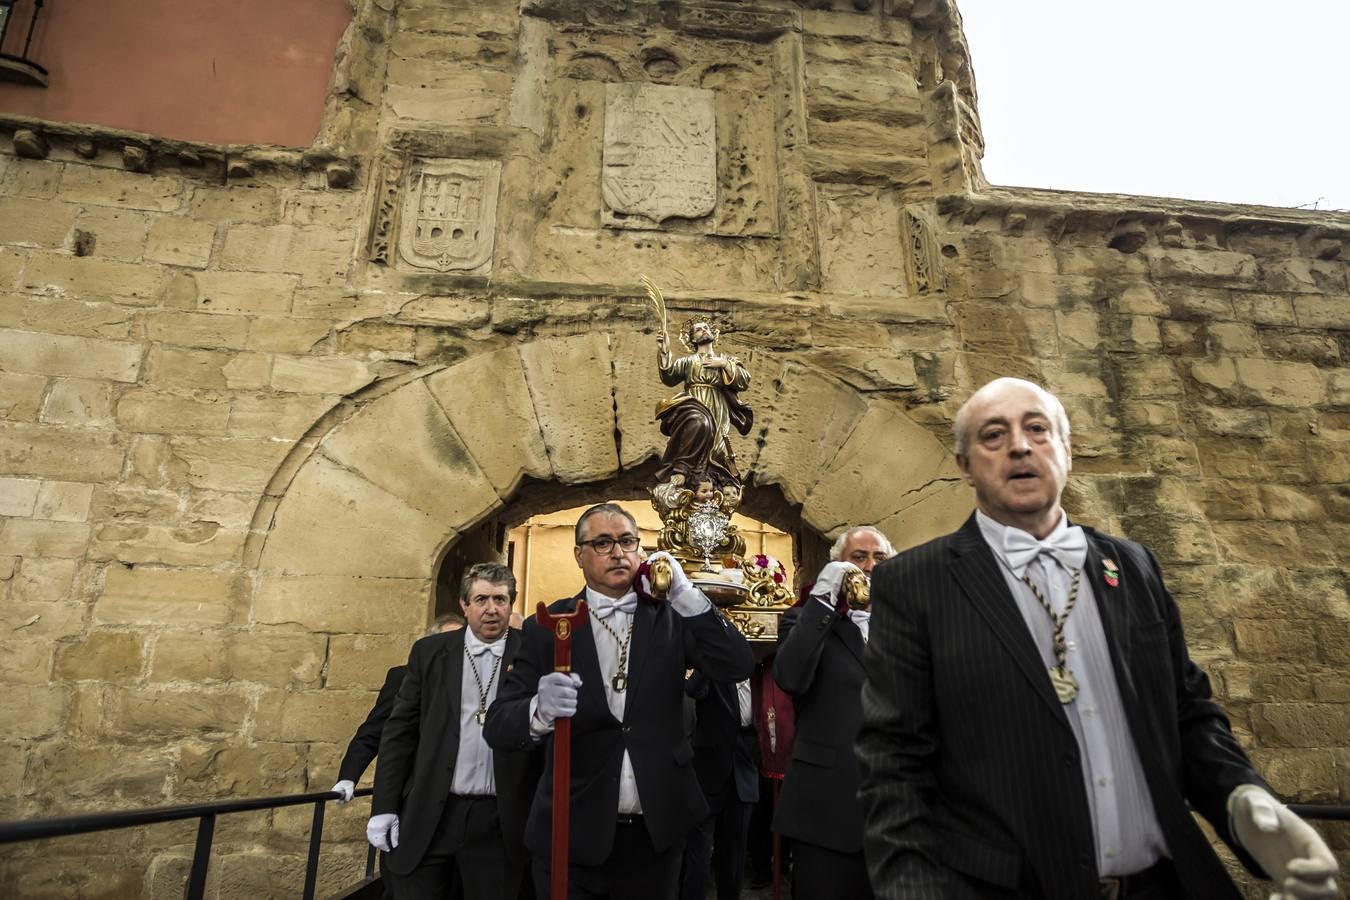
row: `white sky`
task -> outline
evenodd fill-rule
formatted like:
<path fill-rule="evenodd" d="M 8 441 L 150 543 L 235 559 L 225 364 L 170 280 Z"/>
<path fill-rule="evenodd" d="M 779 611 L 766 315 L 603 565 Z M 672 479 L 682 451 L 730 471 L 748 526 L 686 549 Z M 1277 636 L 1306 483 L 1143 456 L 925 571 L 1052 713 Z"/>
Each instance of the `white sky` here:
<path fill-rule="evenodd" d="M 986 152 L 984 174 L 994 184 L 1327 209 L 1350 208 L 1350 0 L 1133 0 L 1127 3 L 1098 0 L 957 0 L 973 60 Z"/>

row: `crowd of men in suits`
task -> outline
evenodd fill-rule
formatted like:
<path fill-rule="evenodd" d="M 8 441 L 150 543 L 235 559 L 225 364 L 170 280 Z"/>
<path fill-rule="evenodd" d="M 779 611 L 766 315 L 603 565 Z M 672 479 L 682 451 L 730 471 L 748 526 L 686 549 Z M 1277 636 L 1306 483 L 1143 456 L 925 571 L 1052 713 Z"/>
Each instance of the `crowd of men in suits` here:
<path fill-rule="evenodd" d="M 698 900 L 739 897 L 751 811 L 760 794 L 759 757 L 781 752 L 774 738 L 792 739 L 772 829 L 791 841 L 795 900 L 986 898 L 1201 900 L 1239 896 L 1192 810 L 1281 898 L 1337 897 L 1336 861 L 1318 834 L 1276 799 L 1248 759 L 1184 643 L 1181 621 L 1154 554 L 1139 544 L 1069 522 L 1059 502 L 1071 467 L 1069 422 L 1059 399 L 1030 382 L 1001 378 L 976 391 L 955 417 L 956 455 L 977 507 L 962 529 L 897 555 L 875 527 L 849 528 L 832 547 L 831 560 L 780 623 L 777 653 L 758 668 L 750 646 L 668 555 L 673 581 L 664 600 L 651 595 L 635 519 L 614 503 L 591 507 L 576 522 L 574 555 L 586 584 L 576 595 L 553 603 L 551 614 L 571 613 L 585 599 L 588 617 L 574 629 L 571 671 L 554 671 L 553 633 L 530 618 L 519 631 L 508 624 L 517 586 L 509 568 L 477 564 L 464 575 L 460 596 L 466 627 L 424 636 L 389 680 L 344 760 L 336 790 L 347 799 L 376 750 L 379 757 L 368 837 L 384 853 L 383 870 L 393 898 L 462 896 L 470 900 L 549 896 L 554 734 L 560 720 L 571 720 L 569 899 Z M 855 568 L 871 577 L 871 606 L 857 610 L 842 600 L 844 576 Z M 774 710 L 768 678 L 791 698 L 791 709 Z M 777 721 L 795 719 L 795 737 Z"/>

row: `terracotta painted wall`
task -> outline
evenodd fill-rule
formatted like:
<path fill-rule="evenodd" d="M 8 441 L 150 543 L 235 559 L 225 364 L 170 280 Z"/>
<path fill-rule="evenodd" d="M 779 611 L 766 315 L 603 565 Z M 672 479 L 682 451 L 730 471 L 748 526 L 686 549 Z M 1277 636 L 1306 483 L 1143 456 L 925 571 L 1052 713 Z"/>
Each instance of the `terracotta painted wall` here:
<path fill-rule="evenodd" d="M 54 121 L 93 123 L 175 138 L 218 143 L 260 143 L 300 147 L 310 145 L 318 131 L 336 46 L 351 17 L 344 0 L 232 0 L 107 0 L 95 3 L 55 0 L 45 3 L 28 56 L 51 73 L 48 88 L 0 84 L 0 112 Z M 25 31 L 31 0 L 20 0 L 14 31 Z M 5 50 L 16 53 L 22 46 L 22 34 L 9 34 Z"/>

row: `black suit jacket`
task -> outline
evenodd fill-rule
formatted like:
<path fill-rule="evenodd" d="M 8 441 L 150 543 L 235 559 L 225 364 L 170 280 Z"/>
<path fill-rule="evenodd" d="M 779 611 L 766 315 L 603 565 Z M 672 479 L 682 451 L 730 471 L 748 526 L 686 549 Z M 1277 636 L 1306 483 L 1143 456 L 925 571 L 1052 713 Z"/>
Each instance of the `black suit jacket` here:
<path fill-rule="evenodd" d="M 880 564 L 872 575 L 873 608 L 859 749 L 863 770 L 861 797 L 867 819 L 866 848 L 872 884 L 881 899 L 945 897 L 1022 896 L 1066 900 L 1095 896 L 1097 879 L 1093 831 L 1075 738 L 1014 599 L 972 515 L 962 529 Z M 1225 800 L 1239 783 L 1263 783 L 1239 746 L 1204 674 L 1188 657 L 1178 607 L 1164 586 L 1158 562 L 1143 546 L 1084 528 L 1089 540 L 1085 571 L 1097 600 L 1127 721 L 1163 835 L 1188 895 L 1196 900 L 1239 897 L 1187 805 L 1202 814 L 1231 847 Z M 1118 586 L 1105 583 L 1103 558 L 1119 566 Z"/>
<path fill-rule="evenodd" d="M 407 671 L 407 666 L 395 666 L 388 670 L 385 681 L 378 694 L 376 701 L 364 722 L 359 726 L 340 763 L 338 781 L 347 780 L 357 784 L 369 765 L 377 756 L 384 724 L 392 711 L 396 695 Z"/>
<path fill-rule="evenodd" d="M 782 689 L 793 697 L 796 729 L 792 752 L 773 822 L 775 832 L 846 854 L 862 850 L 863 820 L 857 793 L 861 774 L 853 748 L 861 720 L 861 695 L 864 676 L 863 661 L 865 642 L 857 625 L 816 599 L 808 598 L 802 605 L 788 610 L 780 619 L 778 649 L 774 664 L 774 678 Z"/>
<path fill-rule="evenodd" d="M 708 798 L 734 797 L 742 802 L 753 803 L 759 800 L 759 747 L 753 724 L 742 729 L 737 685 L 712 681 L 696 670 L 686 681 L 686 694 L 696 701 L 693 740 L 695 773 L 703 790 Z"/>
<path fill-rule="evenodd" d="M 401 844 L 385 857 L 390 870 L 405 875 L 420 862 L 435 832 L 451 790 L 454 766 L 458 754 L 465 633 L 466 629 L 424 637 L 413 646 L 404 679 L 382 735 L 371 814 L 399 813 Z M 499 818 L 507 854 L 508 871 L 522 869 L 525 861 L 522 843 L 525 819 L 540 765 L 532 747 L 493 751 L 493 763 Z M 499 678 L 504 683 L 520 649 L 520 631 L 508 630 Z"/>
<path fill-rule="evenodd" d="M 630 755 L 646 826 L 658 852 L 677 844 L 706 815 L 707 807 L 691 765 L 693 753 L 683 722 L 685 669 L 695 667 L 720 680 L 737 681 L 749 676 L 754 659 L 748 643 L 716 610 L 684 619 L 666 603 L 639 602 L 636 609 L 624 719 L 616 720 L 610 712 L 603 686 L 596 646 L 589 618 L 572 632 L 573 671 L 581 676 L 577 712 L 572 720 L 570 861 L 589 866 L 602 865 L 612 850 L 618 807 L 620 771 L 625 748 Z M 490 744 L 499 750 L 523 749 L 535 744 L 529 729 L 530 704 L 542 675 L 553 671 L 553 635 L 531 618 L 525 622 L 521 653 L 489 712 L 485 733 Z M 547 858 L 551 844 L 553 735 L 543 739 L 549 748 L 527 825 L 526 846 L 536 855 Z M 581 595 L 553 603 L 550 612 L 571 612 Z"/>

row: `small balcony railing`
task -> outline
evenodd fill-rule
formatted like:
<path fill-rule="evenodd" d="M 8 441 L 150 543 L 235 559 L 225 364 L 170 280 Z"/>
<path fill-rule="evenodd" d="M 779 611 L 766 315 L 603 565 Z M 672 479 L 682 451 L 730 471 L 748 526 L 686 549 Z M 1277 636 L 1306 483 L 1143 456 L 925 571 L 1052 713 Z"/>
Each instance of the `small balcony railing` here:
<path fill-rule="evenodd" d="M 44 87 L 48 84 L 48 70 L 29 57 L 36 29 L 44 4 L 44 0 L 0 0 L 0 81 Z M 19 48 L 17 53 L 7 51 Z M 22 42 L 18 37 L 19 33 L 23 35 Z"/>

